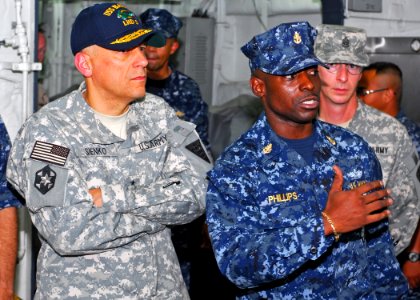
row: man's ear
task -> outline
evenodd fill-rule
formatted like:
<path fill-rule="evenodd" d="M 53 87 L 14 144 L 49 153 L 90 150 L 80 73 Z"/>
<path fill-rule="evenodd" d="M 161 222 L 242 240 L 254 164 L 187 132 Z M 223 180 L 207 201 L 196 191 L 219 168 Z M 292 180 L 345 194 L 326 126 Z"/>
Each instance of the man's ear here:
<path fill-rule="evenodd" d="M 176 39 L 174 39 L 171 46 L 170 51 L 170 55 L 174 54 L 178 49 L 180 45 L 179 44 L 178 40 Z"/>
<path fill-rule="evenodd" d="M 394 101 L 398 100 L 397 90 L 396 92 L 394 88 L 388 88 L 385 92 L 385 102 L 387 103 L 394 102 Z"/>
<path fill-rule="evenodd" d="M 259 97 L 260 98 L 264 98 L 266 93 L 265 86 L 265 84 L 263 80 L 254 76 L 251 76 L 250 81 L 249 80 L 251 89 L 255 96 Z"/>
<path fill-rule="evenodd" d="M 92 73 L 92 66 L 91 64 L 89 55 L 85 53 L 79 52 L 75 54 L 74 63 L 78 71 L 85 77 L 91 77 Z"/>

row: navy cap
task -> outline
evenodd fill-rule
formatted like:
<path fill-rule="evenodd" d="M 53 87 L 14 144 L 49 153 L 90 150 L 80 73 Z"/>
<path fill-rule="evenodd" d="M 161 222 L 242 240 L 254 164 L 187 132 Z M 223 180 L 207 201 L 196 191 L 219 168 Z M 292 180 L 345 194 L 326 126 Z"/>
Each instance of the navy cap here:
<path fill-rule="evenodd" d="M 137 16 L 123 5 L 115 3 L 101 3 L 86 8 L 81 11 L 76 18 L 73 24 L 71 34 L 71 47 L 73 55 L 85 48 L 92 45 L 97 45 L 104 48 L 118 51 L 129 50 L 139 45 L 144 42 L 155 47 L 161 47 L 165 45 L 166 41 L 162 35 L 146 27 L 142 26 L 141 22 Z"/>
<path fill-rule="evenodd" d="M 313 48 L 314 40 L 316 36 L 316 30 L 307 22 L 294 22 L 292 23 L 283 23 L 261 34 L 257 35 L 241 48 L 242 52 L 249 58 L 249 65 L 252 71 L 259 69 L 266 73 L 274 75 L 289 75 L 300 71 L 306 68 L 324 64 L 315 57 Z"/>
<path fill-rule="evenodd" d="M 182 21 L 178 18 L 172 15 L 169 11 L 163 9 L 149 8 L 139 16 L 141 20 L 145 26 L 153 29 L 153 30 L 162 32 L 166 38 L 176 38 L 180 29 L 183 25 Z"/>

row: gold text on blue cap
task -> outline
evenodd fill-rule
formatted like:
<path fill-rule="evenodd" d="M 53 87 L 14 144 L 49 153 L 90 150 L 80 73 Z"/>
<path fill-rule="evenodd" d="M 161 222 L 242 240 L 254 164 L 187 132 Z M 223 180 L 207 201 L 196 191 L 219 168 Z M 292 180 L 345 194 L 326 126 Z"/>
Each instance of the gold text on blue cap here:
<path fill-rule="evenodd" d="M 104 13 L 103 14 L 107 16 L 111 16 L 114 11 L 122 7 L 124 7 L 123 5 L 119 4 L 115 4 L 106 9 Z"/>
<path fill-rule="evenodd" d="M 151 29 L 141 29 L 134 32 L 117 39 L 111 42 L 111 44 L 118 44 L 127 43 L 140 37 L 152 31 Z"/>

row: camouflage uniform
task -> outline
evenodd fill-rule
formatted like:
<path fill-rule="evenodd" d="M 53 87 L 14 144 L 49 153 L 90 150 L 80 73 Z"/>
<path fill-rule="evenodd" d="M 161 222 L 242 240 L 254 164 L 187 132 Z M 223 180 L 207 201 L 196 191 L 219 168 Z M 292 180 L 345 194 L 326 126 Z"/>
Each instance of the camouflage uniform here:
<path fill-rule="evenodd" d="M 358 101 L 358 107 L 347 128 L 363 137 L 375 151 L 381 164 L 385 185 L 392 191 L 391 195 L 395 202 L 390 208 L 391 212 L 390 223 L 391 234 L 394 241 L 395 249 L 397 254 L 401 253 L 409 244 L 416 228 L 419 217 L 420 193 L 418 157 L 411 140 L 406 130 L 395 118 L 366 105 L 361 100 L 352 99 Z M 350 64 L 358 66 L 368 66 L 369 58 L 366 52 L 366 42 L 367 38 L 365 30 L 359 28 L 336 25 L 322 24 L 317 27 L 318 34 L 314 46 L 316 56 L 325 63 L 337 63 Z"/>
<path fill-rule="evenodd" d="M 394 118 L 367 105 L 359 100 L 356 112 L 349 124 L 348 129 L 363 137 L 375 151 L 378 158 L 381 164 L 385 186 L 392 191 L 391 195 L 394 200 L 394 204 L 390 208 L 391 212 L 390 223 L 391 234 L 394 242 L 397 255 L 402 252 L 409 245 L 419 219 L 420 209 L 419 195 L 420 187 L 418 178 L 419 174 L 418 157 L 413 145 L 412 141 L 403 125 Z"/>
<path fill-rule="evenodd" d="M 157 95 L 165 99 L 165 100 L 170 106 L 176 110 L 178 116 L 182 119 L 195 124 L 197 126 L 196 129 L 207 149 L 211 148 L 210 147 L 208 139 L 208 106 L 202 99 L 198 84 L 192 79 L 186 75 L 176 70 L 173 70 L 170 76 L 164 80 L 153 80 L 148 77 L 146 84 L 146 90 L 150 93 Z"/>
<path fill-rule="evenodd" d="M 204 212 L 205 174 L 210 165 L 192 124 L 179 120 L 171 108 L 160 98 L 148 93 L 144 99 L 131 104 L 127 119 L 127 140 L 122 139 L 114 135 L 96 119 L 94 113 L 86 103 L 80 89 L 49 104 L 28 119 L 20 131 L 12 150 L 7 173 L 8 179 L 25 198 L 33 223 L 39 231 L 42 244 L 38 258 L 37 289 L 35 299 L 189 299 L 188 294 L 183 281 L 167 225 L 188 223 Z M 104 207 L 94 207 L 88 189 L 101 187 Z"/>
<path fill-rule="evenodd" d="M 20 201 L 16 198 L 10 190 L 7 185 L 6 174 L 6 168 L 7 160 L 9 155 L 10 147 L 10 142 L 8 134 L 5 125 L 0 116 L 0 210 L 5 208 L 12 207 L 20 207 L 21 205 Z"/>
<path fill-rule="evenodd" d="M 325 236 L 321 212 L 325 206 L 334 175 L 332 167 L 337 164 L 344 172 L 344 189 L 351 189 L 365 182 L 381 179 L 380 165 L 373 152 L 362 139 L 342 128 L 318 121 L 314 123 L 315 134 L 314 159 L 310 165 L 273 132 L 264 114 L 250 130 L 224 152 L 216 162 L 215 167 L 209 174 L 210 181 L 207 196 L 207 220 L 217 260 L 222 271 L 228 278 L 241 288 L 247 288 L 239 298 L 248 299 L 396 299 L 407 291 L 407 284 L 396 261 L 386 220 L 343 235 L 336 244 L 333 236 Z"/>
<path fill-rule="evenodd" d="M 420 126 L 418 125 L 404 114 L 401 110 L 396 117 L 399 122 L 403 124 L 406 128 L 409 135 L 411 137 L 418 154 L 419 154 L 420 157 Z"/>

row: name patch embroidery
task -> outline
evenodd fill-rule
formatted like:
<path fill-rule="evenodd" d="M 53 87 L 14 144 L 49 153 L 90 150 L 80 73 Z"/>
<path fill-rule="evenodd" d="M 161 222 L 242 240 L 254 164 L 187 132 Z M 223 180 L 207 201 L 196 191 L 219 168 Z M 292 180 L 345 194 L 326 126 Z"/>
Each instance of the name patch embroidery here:
<path fill-rule="evenodd" d="M 267 201 L 270 203 L 275 203 L 288 202 L 294 200 L 298 200 L 298 193 L 296 192 L 286 192 L 288 193 L 284 193 L 278 194 L 270 195 L 267 197 Z"/>
<path fill-rule="evenodd" d="M 387 154 L 388 152 L 388 147 L 376 146 L 375 148 L 374 146 L 375 153 L 378 154 Z"/>
<path fill-rule="evenodd" d="M 45 142 L 40 141 L 36 141 L 34 147 L 30 156 L 30 158 L 41 161 L 61 166 L 65 165 L 67 158 L 70 152 L 70 149 L 65 147 Z"/>
<path fill-rule="evenodd" d="M 161 146 L 167 143 L 167 139 L 166 135 L 163 135 L 149 141 L 145 141 L 138 144 L 140 151 L 143 151 L 156 148 Z"/>

